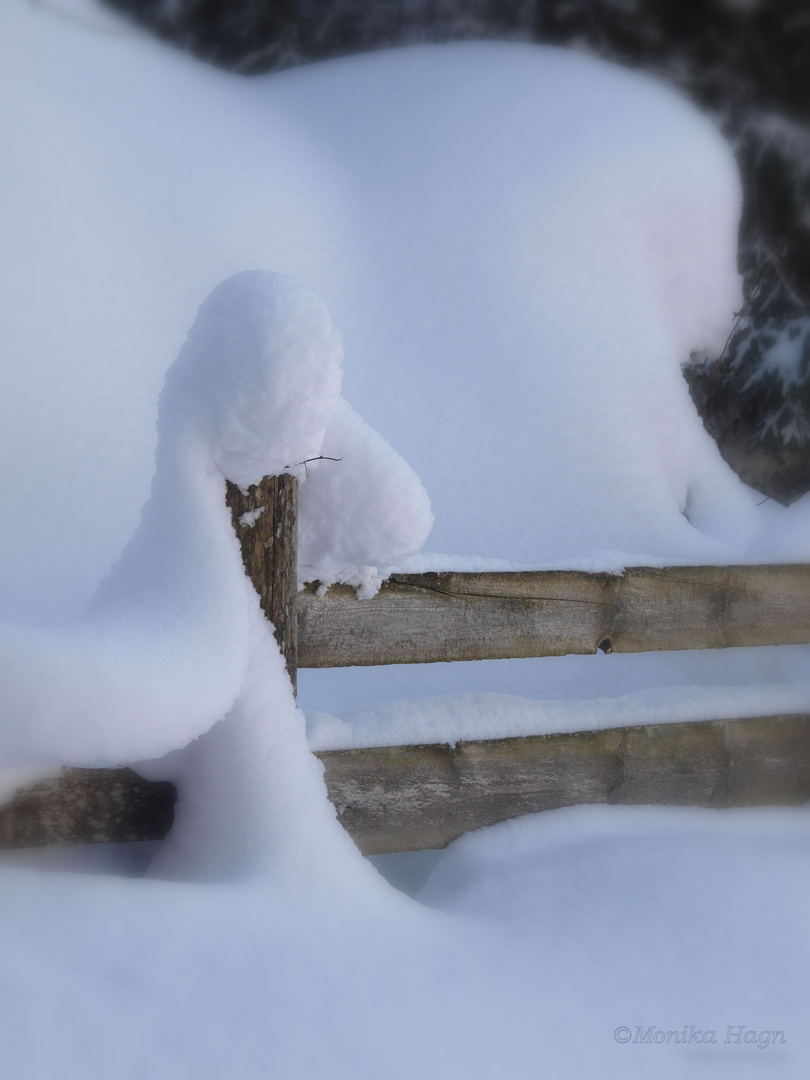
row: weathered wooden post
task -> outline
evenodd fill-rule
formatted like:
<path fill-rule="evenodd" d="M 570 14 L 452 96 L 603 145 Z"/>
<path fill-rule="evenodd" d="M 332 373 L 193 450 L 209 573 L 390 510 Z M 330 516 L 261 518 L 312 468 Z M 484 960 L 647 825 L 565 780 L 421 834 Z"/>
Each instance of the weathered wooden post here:
<path fill-rule="evenodd" d="M 231 511 L 233 525 L 240 543 L 245 570 L 259 595 L 262 609 L 274 627 L 275 636 L 285 660 L 294 691 L 297 687 L 297 591 L 298 481 L 295 476 L 287 473 L 272 477 L 264 477 L 259 484 L 243 489 L 227 481 L 226 501 Z"/>

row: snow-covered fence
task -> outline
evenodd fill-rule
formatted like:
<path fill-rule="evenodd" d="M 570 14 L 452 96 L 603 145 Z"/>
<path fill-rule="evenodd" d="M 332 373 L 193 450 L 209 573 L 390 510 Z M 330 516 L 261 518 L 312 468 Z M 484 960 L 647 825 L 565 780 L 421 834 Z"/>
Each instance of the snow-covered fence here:
<path fill-rule="evenodd" d="M 395 574 L 385 581 L 372 601 L 358 599 L 355 589 L 337 584 L 324 591 L 316 581 L 297 592 L 297 480 L 285 474 L 244 490 L 229 483 L 227 497 L 247 572 L 259 594 L 263 610 L 272 623 L 294 685 L 297 669 L 553 656 L 607 652 L 636 652 L 810 643 L 810 567 L 804 564 L 723 566 L 629 567 L 622 575 L 565 570 L 520 572 Z"/>
<path fill-rule="evenodd" d="M 360 600 L 347 586 L 334 586 L 319 595 L 314 583 L 296 592 L 297 480 L 284 474 L 243 490 L 229 483 L 226 495 L 246 568 L 270 620 L 294 683 L 297 667 L 328 667 L 613 652 L 810 643 L 810 565 L 787 565 L 633 568 L 620 575 L 566 571 L 394 575 L 372 600 Z M 810 798 L 810 716 L 796 715 L 651 725 L 564 734 L 459 742 L 454 745 L 409 745 L 320 752 L 329 797 L 364 854 L 442 847 L 462 832 L 522 814 L 578 803 L 653 803 L 718 807 L 799 803 Z M 158 839 L 170 829 L 174 794 L 171 784 L 146 782 L 130 770 L 75 769 L 21 791 L 0 810 L 0 847 Z"/>

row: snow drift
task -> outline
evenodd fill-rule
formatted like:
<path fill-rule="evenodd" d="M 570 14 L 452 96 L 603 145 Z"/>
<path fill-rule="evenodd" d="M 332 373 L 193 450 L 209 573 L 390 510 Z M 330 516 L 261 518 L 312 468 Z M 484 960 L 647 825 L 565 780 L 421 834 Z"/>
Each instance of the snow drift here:
<path fill-rule="evenodd" d="M 739 558 L 757 524 L 750 501 L 699 427 L 677 367 L 690 348 L 720 341 L 738 295 L 733 256 L 738 194 L 729 155 L 705 123 L 667 91 L 587 58 L 503 45 L 414 50 L 249 81 L 211 72 L 111 23 L 101 33 L 42 6 L 9 0 L 0 10 L 0 133 L 11 154 L 0 171 L 3 258 L 0 498 L 8 508 L 0 567 L 0 764 L 112 763 L 165 754 L 144 771 L 180 781 L 177 825 L 150 872 L 185 884 L 1 872 L 5 1072 L 43 1077 L 402 1076 L 648 1076 L 649 1061 L 610 1040 L 617 1024 L 742 1024 L 787 1029 L 786 1075 L 806 1077 L 807 823 L 804 811 L 718 815 L 707 839 L 708 811 L 582 808 L 503 825 L 464 840 L 440 863 L 421 895 L 439 914 L 397 898 L 360 859 L 330 809 L 279 654 L 244 573 L 223 497 L 226 477 L 244 485 L 280 468 L 303 470 L 301 538 L 303 573 L 373 588 L 378 572 L 420 545 L 431 522 L 424 480 L 436 509 L 435 547 L 459 557 L 617 566 L 628 559 Z M 484 678 L 476 700 L 438 703 L 461 732 L 486 723 L 493 704 L 514 728 L 556 720 L 531 702 L 492 702 Z M 676 1045 L 659 1060 L 666 1076 L 715 1074 L 718 1062 Z M 411 724 L 417 711 L 398 706 L 356 720 L 357 738 L 381 721 Z M 298 463 L 322 453 L 337 459 L 307 473 Z M 334 739 L 336 721 L 323 717 L 321 735 Z M 418 721 L 435 732 L 435 705 Z"/>
<path fill-rule="evenodd" d="M 691 349 L 721 345 L 740 292 L 733 257 L 740 194 L 731 155 L 709 124 L 667 89 L 585 57 L 529 47 L 490 44 L 401 50 L 248 81 L 211 71 L 127 33 L 98 33 L 12 1 L 2 11 L 3 139 L 20 149 L 1 181 L 9 279 L 0 294 L 0 323 L 7 362 L 3 420 L 8 453 L 0 472 L 0 495 L 16 506 L 0 568 L 0 600 L 9 620 L 0 632 L 6 722 L 0 743 L 6 765 L 112 762 L 163 755 L 210 730 L 258 679 L 257 700 L 272 696 L 254 669 L 270 640 L 245 580 L 222 498 L 224 477 L 244 486 L 269 473 L 303 468 L 301 566 L 303 576 L 350 581 L 368 595 L 384 569 L 421 547 L 435 511 L 433 542 L 446 563 L 489 555 L 526 566 L 740 559 L 757 529 L 757 510 L 700 425 L 678 368 Z M 283 277 L 238 273 L 255 265 L 295 274 L 307 287 Z M 30 622 L 75 618 L 61 627 L 19 629 L 20 614 Z M 340 396 L 341 348 L 334 325 L 344 338 L 347 404 Z M 185 344 L 180 346 L 201 298 L 213 288 Z M 152 424 L 163 375 L 156 444 Z M 135 529 L 153 467 L 151 492 Z"/>
<path fill-rule="evenodd" d="M 346 347 L 345 390 L 353 406 L 414 469 L 430 495 L 436 520 L 431 547 L 456 556 L 487 556 L 527 565 L 618 566 L 622 561 L 739 560 L 758 522 L 749 497 L 720 459 L 692 406 L 678 366 L 693 348 L 721 346 L 740 293 L 734 259 L 740 193 L 731 154 L 706 120 L 664 87 L 584 56 L 527 46 L 487 43 L 393 51 L 250 80 L 215 72 L 128 32 L 102 33 L 12 0 L 1 13 L 2 141 L 19 149 L 3 174 L 1 210 L 7 274 L 0 298 L 6 386 L 0 414 L 6 441 L 0 496 L 18 512 L 6 528 L 0 582 L 3 607 L 13 617 L 59 618 L 80 610 L 135 528 L 151 477 L 156 396 L 202 298 L 221 280 L 253 266 L 293 274 L 324 298 Z M 371 564 L 342 528 L 345 548 L 337 563 Z"/>
<path fill-rule="evenodd" d="M 169 876 L 219 879 L 271 870 L 277 878 L 304 871 L 310 879 L 330 874 L 336 859 L 353 849 L 326 800 L 319 767 L 310 754 L 280 654 L 245 573 L 224 498 L 226 480 L 245 486 L 293 468 L 307 488 L 307 469 L 299 463 L 320 455 L 327 430 L 348 431 L 343 458 L 309 497 L 303 521 L 329 518 L 337 504 L 363 505 L 349 557 L 360 552 L 376 565 L 392 550 L 406 555 L 422 542 L 431 524 L 426 495 L 408 466 L 340 398 L 342 349 L 328 312 L 312 292 L 288 276 L 245 271 L 219 284 L 202 306 L 176 362 L 168 372 L 160 402 L 155 477 L 137 532 L 81 617 L 59 628 L 0 626 L 0 693 L 4 722 L 0 732 L 0 761 L 5 767 L 47 763 L 115 764 L 127 759 L 170 757 L 155 769 L 179 782 L 181 796 L 175 827 L 153 871 Z M 344 545 L 330 546 L 327 535 L 319 547 L 304 544 L 312 567 L 343 567 Z M 408 508 L 404 536 L 390 510 L 403 495 Z M 196 741 L 182 756 L 169 753 Z"/>

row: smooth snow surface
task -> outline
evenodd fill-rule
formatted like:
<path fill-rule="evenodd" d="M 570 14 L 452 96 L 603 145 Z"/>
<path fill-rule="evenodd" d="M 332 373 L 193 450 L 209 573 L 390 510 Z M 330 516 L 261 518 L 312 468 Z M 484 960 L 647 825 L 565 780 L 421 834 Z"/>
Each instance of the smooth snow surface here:
<path fill-rule="evenodd" d="M 403 744 L 454 743 L 460 740 L 503 738 L 654 724 L 810 713 L 810 683 L 806 680 L 787 684 L 744 686 L 686 686 L 640 690 L 624 696 L 608 696 L 582 701 L 546 699 L 493 692 L 470 692 L 354 706 L 338 716 L 312 711 L 307 715 L 308 741 L 314 751 Z"/>
<path fill-rule="evenodd" d="M 268 883 L 258 888 L 44 874 L 6 868 L 0 874 L 3 1009 L 0 1013 L 4 1075 L 69 1080 L 220 1080 L 224 1077 L 357 1080 L 537 1080 L 709 1080 L 713 1078 L 805 1080 L 810 1064 L 808 970 L 810 963 L 810 839 L 807 810 L 751 811 L 583 807 L 521 819 L 463 837 L 441 856 L 415 904 L 394 893 L 308 897 Z M 715 1032 L 716 1043 L 620 1044 L 613 1032 L 645 1030 Z M 763 1048 L 745 1040 L 745 1032 L 784 1032 Z M 726 1041 L 729 1027 L 740 1032 L 740 1043 Z"/>
<path fill-rule="evenodd" d="M 0 14 L 3 145 L 16 147 L 0 180 L 5 275 L 0 304 L 5 360 L 0 415 L 5 442 L 0 498 L 16 512 L 3 537 L 0 602 L 12 617 L 59 618 L 79 611 L 133 532 L 151 477 L 157 393 L 202 300 L 219 282 L 244 269 L 261 268 L 291 274 L 319 293 L 344 339 L 346 398 L 422 478 L 436 515 L 430 546 L 451 556 L 496 558 L 531 566 L 743 559 L 759 520 L 752 498 L 724 465 L 693 410 L 679 366 L 693 348 L 721 348 L 740 294 L 734 259 L 740 193 L 731 154 L 707 121 L 662 86 L 592 59 L 547 48 L 489 43 L 396 50 L 249 80 L 216 72 L 128 30 L 93 29 L 42 6 L 8 0 Z M 360 550 L 356 567 L 371 565 Z"/>
<path fill-rule="evenodd" d="M 309 744 L 315 750 L 409 743 L 437 743 L 589 730 L 646 724 L 805 713 L 810 712 L 810 647 L 792 646 L 631 654 L 603 654 L 424 665 L 402 665 L 372 668 L 308 669 L 299 671 L 299 703 L 306 713 Z"/>
<path fill-rule="evenodd" d="M 429 499 L 419 478 L 401 456 L 349 406 L 342 398 L 334 409 L 324 435 L 322 449 L 325 460 L 312 463 L 301 490 L 299 525 L 299 577 L 302 582 L 318 580 L 325 586 L 339 580 L 356 586 L 359 597 L 373 595 L 379 580 L 376 568 L 395 565 L 422 546 L 433 523 Z"/>

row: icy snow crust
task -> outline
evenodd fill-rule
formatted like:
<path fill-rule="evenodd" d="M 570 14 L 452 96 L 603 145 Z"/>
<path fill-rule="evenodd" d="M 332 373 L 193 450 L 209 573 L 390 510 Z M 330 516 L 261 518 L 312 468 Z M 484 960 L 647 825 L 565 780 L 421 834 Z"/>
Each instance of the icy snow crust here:
<path fill-rule="evenodd" d="M 738 292 L 733 260 L 738 194 L 729 155 L 706 124 L 664 89 L 588 59 L 538 49 L 490 45 L 408 50 L 249 81 L 209 71 L 142 38 L 109 16 L 93 31 L 94 7 L 60 0 L 58 12 L 9 0 L 0 11 L 0 133 L 15 150 L 0 174 L 3 257 L 0 498 L 11 508 L 0 566 L 0 762 L 9 784 L 47 765 L 140 763 L 143 774 L 175 778 L 181 791 L 175 827 L 143 881 L 37 874 L 4 865 L 0 878 L 4 1075 L 87 1080 L 307 1077 L 649 1077 L 650 1060 L 612 1038 L 617 1025 L 776 1029 L 788 1035 L 769 1060 L 786 1076 L 807 1076 L 807 812 L 718 813 L 585 807 L 513 822 L 463 838 L 440 859 L 416 906 L 392 891 L 357 853 L 332 811 L 270 628 L 244 575 L 224 499 L 225 478 L 243 485 L 285 468 L 302 476 L 301 562 L 305 573 L 373 591 L 379 572 L 421 548 L 435 512 L 434 545 L 468 567 L 488 559 L 528 565 L 743 558 L 760 515 L 701 430 L 677 368 L 690 349 L 721 344 Z M 758 1048 L 666 1046 L 655 1060 L 656 1076 L 710 1076 L 731 1060 L 743 1076 Z M 481 696 L 443 703 L 469 732 L 494 703 L 485 679 Z M 498 721 L 550 723 L 542 703 L 510 698 Z M 791 529 L 784 549 L 801 558 L 801 529 Z"/>

